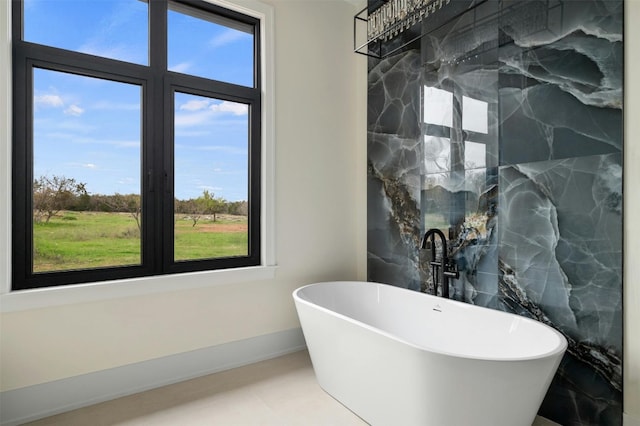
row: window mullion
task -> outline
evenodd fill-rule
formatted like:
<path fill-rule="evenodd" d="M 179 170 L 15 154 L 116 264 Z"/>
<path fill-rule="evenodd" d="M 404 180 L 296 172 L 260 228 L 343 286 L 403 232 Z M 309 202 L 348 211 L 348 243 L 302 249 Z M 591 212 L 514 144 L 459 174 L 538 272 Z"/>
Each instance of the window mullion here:
<path fill-rule="evenodd" d="M 13 238 L 12 244 L 13 268 L 13 282 L 23 286 L 31 272 L 32 234 L 30 223 L 32 207 L 32 203 L 28 194 L 31 194 L 32 170 L 31 138 L 30 123 L 28 117 L 32 115 L 32 109 L 28 101 L 32 96 L 32 90 L 30 82 L 30 68 L 25 57 L 14 53 L 13 70 L 13 93 L 25 94 L 21 96 L 14 96 L 13 103 L 13 129 L 14 127 L 12 156 L 13 172 L 13 189 L 12 200 L 13 230 L 14 234 L 19 233 L 23 238 Z"/>
<path fill-rule="evenodd" d="M 145 164 L 145 172 L 148 177 L 144 192 L 147 196 L 148 200 L 145 213 L 149 226 L 143 240 L 143 249 L 152 263 L 155 273 L 164 273 L 166 261 L 165 255 L 166 251 L 165 245 L 167 229 L 171 224 L 165 217 L 168 190 L 166 156 L 168 140 L 166 136 L 165 103 L 168 98 L 165 92 L 165 80 L 167 65 L 167 13 L 168 5 L 167 0 L 149 1 L 149 59 L 150 69 L 149 92 L 146 101 L 145 109 L 147 116 L 144 142 Z"/>

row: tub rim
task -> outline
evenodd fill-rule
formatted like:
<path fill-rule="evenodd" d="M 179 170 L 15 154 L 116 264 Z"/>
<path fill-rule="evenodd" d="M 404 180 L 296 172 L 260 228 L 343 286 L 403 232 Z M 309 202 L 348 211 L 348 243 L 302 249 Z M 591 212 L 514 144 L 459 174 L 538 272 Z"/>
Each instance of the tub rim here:
<path fill-rule="evenodd" d="M 489 308 L 432 295 L 388 284 L 369 281 L 346 280 L 342 281 L 332 281 L 317 282 L 304 285 L 295 289 L 292 293 L 295 302 L 301 303 L 363 327 L 368 330 L 414 348 L 439 355 L 461 359 L 495 362 L 516 362 L 538 360 L 557 357 L 564 354 L 568 347 L 568 341 L 562 333 L 554 328 L 540 321 L 513 313 L 496 310 Z M 302 298 L 298 293 L 306 288 L 338 283 L 363 285 L 368 284 L 391 287 L 400 291 L 407 291 L 423 296 L 439 299 L 447 303 L 451 303 L 469 309 L 486 309 L 497 313 L 515 317 L 542 327 L 557 337 L 560 342 L 557 346 L 548 351 L 534 355 L 502 358 L 457 353 L 417 344 L 361 321 L 311 302 Z"/>

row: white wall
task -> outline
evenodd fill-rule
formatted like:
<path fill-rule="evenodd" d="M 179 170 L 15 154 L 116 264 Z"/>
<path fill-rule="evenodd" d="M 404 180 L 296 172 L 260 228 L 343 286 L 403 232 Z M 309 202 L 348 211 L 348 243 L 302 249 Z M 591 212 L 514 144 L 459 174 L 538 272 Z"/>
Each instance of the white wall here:
<path fill-rule="evenodd" d="M 342 1 L 315 1 L 267 0 L 275 11 L 276 197 L 276 257 L 278 266 L 273 279 L 95 301 L 6 312 L 0 318 L 0 390 L 7 391 L 147 360 L 299 327 L 290 293 L 298 286 L 320 280 L 364 278 L 366 265 L 366 65 L 365 58 L 351 53 L 353 5 Z M 10 174 L 5 168 L 10 141 L 4 130 L 0 130 L 0 240 L 0 284 L 7 285 L 10 248 L 6 235 L 10 229 Z M 0 63 L 6 63 L 9 54 L 7 2 L 0 2 Z M 0 129 L 7 129 L 10 104 L 5 70 L 0 70 Z M 174 284 L 182 282 L 180 277 L 174 277 Z"/>
<path fill-rule="evenodd" d="M 624 199 L 625 205 L 624 214 L 625 230 L 624 283 L 625 287 L 624 300 L 625 304 L 624 309 L 625 332 L 624 349 L 624 409 L 626 414 L 625 425 L 640 426 L 640 225 L 640 80 L 640 28 L 640 0 L 625 0 L 625 136 Z"/>

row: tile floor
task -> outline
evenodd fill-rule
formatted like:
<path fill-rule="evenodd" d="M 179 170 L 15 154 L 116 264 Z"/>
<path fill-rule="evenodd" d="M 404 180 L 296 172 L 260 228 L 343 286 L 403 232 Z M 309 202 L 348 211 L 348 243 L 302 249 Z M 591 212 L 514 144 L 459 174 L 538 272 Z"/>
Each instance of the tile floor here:
<path fill-rule="evenodd" d="M 121 425 L 152 426 L 267 425 L 327 425 L 336 426 L 367 425 L 363 421 L 328 395 L 317 385 L 307 351 L 301 351 L 273 359 L 125 397 L 43 419 L 28 424 L 32 426 L 100 426 Z M 533 426 L 550 426 L 555 424 L 539 417 Z"/>

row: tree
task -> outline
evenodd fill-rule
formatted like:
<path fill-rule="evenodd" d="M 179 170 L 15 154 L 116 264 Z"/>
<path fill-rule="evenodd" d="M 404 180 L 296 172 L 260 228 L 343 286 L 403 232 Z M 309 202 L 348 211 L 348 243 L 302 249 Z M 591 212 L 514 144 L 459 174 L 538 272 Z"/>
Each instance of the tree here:
<path fill-rule="evenodd" d="M 237 201 L 233 202 L 229 202 L 227 205 L 228 213 L 234 215 L 248 216 L 248 205 L 247 201 Z"/>
<path fill-rule="evenodd" d="M 204 211 L 205 206 L 196 199 L 191 199 L 180 202 L 180 211 L 184 214 L 188 215 L 188 217 L 192 222 L 192 227 L 195 227 L 197 223 L 200 219 Z"/>
<path fill-rule="evenodd" d="M 202 195 L 195 199 L 190 199 L 186 201 L 180 201 L 179 206 L 180 211 L 185 214 L 188 214 L 192 222 L 192 227 L 195 227 L 197 223 L 203 215 L 212 214 L 214 223 L 217 219 L 217 214 L 224 213 L 227 209 L 227 203 L 225 199 L 221 197 L 214 197 L 214 194 L 209 192 L 208 190 L 204 190 Z"/>
<path fill-rule="evenodd" d="M 227 211 L 227 201 L 222 197 L 213 198 L 213 194 L 209 194 L 205 189 L 203 196 L 205 194 L 211 198 L 208 201 L 208 208 L 207 212 L 214 215 L 213 216 L 214 223 L 217 219 L 217 214 L 224 213 Z"/>
<path fill-rule="evenodd" d="M 140 221 L 141 211 L 141 205 L 140 196 L 136 194 L 122 194 L 116 193 L 112 195 L 105 197 L 103 202 L 113 211 L 118 212 L 126 212 L 135 220 L 139 231 L 141 232 L 141 225 Z"/>
<path fill-rule="evenodd" d="M 75 203 L 77 198 L 87 194 L 85 183 L 78 183 L 72 178 L 67 178 L 63 176 L 49 176 L 43 175 L 33 181 L 33 211 L 35 220 L 40 222 L 44 218 L 47 224 L 52 217 L 62 210 L 70 209 Z"/>

